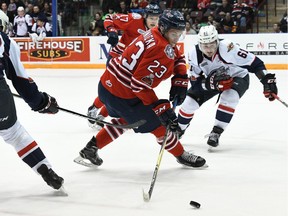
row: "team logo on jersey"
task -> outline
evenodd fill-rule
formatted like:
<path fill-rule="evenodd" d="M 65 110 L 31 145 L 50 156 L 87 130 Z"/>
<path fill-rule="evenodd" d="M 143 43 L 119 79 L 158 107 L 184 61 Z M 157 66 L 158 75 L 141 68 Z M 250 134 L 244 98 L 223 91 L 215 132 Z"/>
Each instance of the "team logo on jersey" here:
<path fill-rule="evenodd" d="M 173 47 L 169 44 L 165 47 L 165 50 L 164 51 L 168 58 L 173 59 L 174 59 L 175 54 L 174 51 Z"/>
<path fill-rule="evenodd" d="M 234 44 L 231 42 L 227 47 L 228 51 L 227 52 L 231 51 L 234 47 Z"/>
<path fill-rule="evenodd" d="M 110 80 L 106 80 L 105 83 L 108 87 L 112 87 L 112 84 Z"/>
<path fill-rule="evenodd" d="M 152 86 L 154 79 L 154 75 L 153 74 L 149 74 L 151 75 L 142 78 L 141 80 L 146 84 L 150 86 Z"/>
<path fill-rule="evenodd" d="M 142 17 L 140 14 L 136 13 L 132 13 L 133 20 L 134 19 L 141 19 Z"/>

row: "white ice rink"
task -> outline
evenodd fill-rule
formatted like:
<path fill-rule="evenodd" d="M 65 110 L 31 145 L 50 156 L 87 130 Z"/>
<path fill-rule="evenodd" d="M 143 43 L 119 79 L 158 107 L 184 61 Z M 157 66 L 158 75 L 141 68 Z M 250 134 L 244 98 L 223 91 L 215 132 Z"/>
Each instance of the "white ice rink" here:
<path fill-rule="evenodd" d="M 128 131 L 116 141 L 99 152 L 105 163 L 97 169 L 90 169 L 73 163 L 74 158 L 96 132 L 89 128 L 86 119 L 60 111 L 57 115 L 45 115 L 33 112 L 21 99 L 15 99 L 20 121 L 38 143 L 54 167 L 55 171 L 65 179 L 65 188 L 70 193 L 68 197 L 56 196 L 51 188 L 25 164 L 20 160 L 12 147 L 0 140 L 0 216 L 165 216 L 287 216 L 288 190 L 287 191 L 288 177 L 287 147 L 288 141 L 288 109 L 278 101 L 270 102 L 262 95 L 262 85 L 252 73 L 250 88 L 240 101 L 232 121 L 221 137 L 221 144 L 214 153 L 207 152 L 207 145 L 204 136 L 210 132 L 214 122 L 216 97 L 205 104 L 197 112 L 189 128 L 181 141 L 186 149 L 190 150 L 206 159 L 209 166 L 206 170 L 195 170 L 184 168 L 178 164 L 173 156 L 165 151 L 151 201 L 144 204 L 142 197 L 142 188 L 148 191 L 160 147 L 151 134 L 138 134 Z M 85 114 L 97 94 L 97 86 L 102 70 L 45 70 L 35 69 L 28 71 L 37 83 L 40 90 L 46 91 L 57 99 L 61 107 Z M 288 71 L 273 71 L 277 77 L 280 98 L 288 103 Z M 170 82 L 168 81 L 156 90 L 161 98 L 168 98 Z M 189 205 L 190 199 L 201 203 L 201 209 L 194 209 Z"/>

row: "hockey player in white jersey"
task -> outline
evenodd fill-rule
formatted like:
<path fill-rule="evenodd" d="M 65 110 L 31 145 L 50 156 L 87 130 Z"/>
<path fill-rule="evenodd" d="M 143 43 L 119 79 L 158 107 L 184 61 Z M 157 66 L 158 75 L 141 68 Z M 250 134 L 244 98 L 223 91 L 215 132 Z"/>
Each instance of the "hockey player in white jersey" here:
<path fill-rule="evenodd" d="M 64 179 L 56 174 L 52 169 L 52 166 L 36 142 L 25 129 L 18 120 L 13 96 L 7 83 L 4 74 L 10 80 L 16 90 L 30 107 L 34 111 L 42 113 L 54 114 L 58 112 L 58 105 L 55 98 L 44 92 L 40 92 L 35 82 L 27 74 L 20 60 L 20 50 L 16 42 L 4 33 L 9 21 L 9 20 L 5 13 L 0 10 L 0 135 L 6 143 L 14 147 L 19 157 L 36 173 L 42 176 L 45 182 L 54 189 L 59 190 L 62 192 L 67 193 L 63 190 L 63 186 Z"/>
<path fill-rule="evenodd" d="M 205 102 L 219 94 L 219 104 L 216 113 L 214 126 L 208 138 L 207 144 L 212 147 L 217 147 L 219 144 L 219 137 L 231 121 L 237 105 L 249 86 L 249 72 L 255 74 L 263 85 L 264 89 L 263 93 L 270 101 L 274 100 L 277 94 L 277 90 L 275 74 L 268 73 L 264 64 L 260 59 L 253 54 L 241 48 L 234 43 L 228 40 L 219 40 L 217 31 L 213 25 L 201 27 L 198 36 L 198 44 L 192 47 L 188 54 L 188 58 L 191 87 L 188 91 L 185 99 L 179 111 L 178 117 L 179 125 L 182 130 L 179 135 L 181 137 L 184 133 L 193 117 L 196 110 Z"/>

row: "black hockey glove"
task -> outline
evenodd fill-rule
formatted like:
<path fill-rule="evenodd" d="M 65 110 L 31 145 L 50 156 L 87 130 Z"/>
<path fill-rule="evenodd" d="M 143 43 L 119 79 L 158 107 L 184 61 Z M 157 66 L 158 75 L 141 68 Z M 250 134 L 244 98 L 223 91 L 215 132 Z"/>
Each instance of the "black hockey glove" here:
<path fill-rule="evenodd" d="M 222 71 L 217 71 L 219 70 L 213 72 L 212 71 L 206 79 L 205 82 L 205 86 L 207 90 L 212 90 L 223 91 L 231 88 L 233 84 L 233 78 L 229 75 L 226 73 Z"/>
<path fill-rule="evenodd" d="M 50 96 L 50 95 L 46 94 L 48 93 L 43 92 L 42 95 L 43 93 L 43 100 L 39 107 L 33 111 L 38 111 L 39 113 L 43 113 L 54 114 L 58 112 L 59 111 L 57 102 L 55 98 Z"/>
<path fill-rule="evenodd" d="M 153 104 L 153 108 L 152 108 L 158 117 L 162 125 L 166 126 L 170 125 L 170 130 L 173 132 L 180 130 L 179 126 L 178 125 L 178 119 L 175 113 L 171 108 L 170 103 L 168 100 L 164 99 L 160 99 L 155 103 Z"/>
<path fill-rule="evenodd" d="M 277 95 L 278 91 L 276 84 L 276 79 L 275 74 L 273 74 L 267 73 L 261 80 L 261 82 L 263 85 L 264 90 L 263 91 L 265 97 L 269 99 L 269 101 L 271 101 L 275 100 L 275 96 L 274 98 L 273 94 Z"/>
<path fill-rule="evenodd" d="M 176 106 L 181 105 L 183 102 L 186 96 L 188 84 L 188 79 L 187 74 L 183 75 L 178 74 L 174 76 L 173 76 L 171 80 L 171 88 L 169 93 L 170 95 L 169 100 L 172 101 L 177 101 L 177 102 Z"/>
<path fill-rule="evenodd" d="M 114 27 L 110 27 L 110 29 L 108 26 L 107 32 L 108 32 L 107 34 L 108 38 L 107 43 L 111 45 L 113 47 L 115 47 L 117 45 L 118 41 L 119 40 L 117 31 Z"/>

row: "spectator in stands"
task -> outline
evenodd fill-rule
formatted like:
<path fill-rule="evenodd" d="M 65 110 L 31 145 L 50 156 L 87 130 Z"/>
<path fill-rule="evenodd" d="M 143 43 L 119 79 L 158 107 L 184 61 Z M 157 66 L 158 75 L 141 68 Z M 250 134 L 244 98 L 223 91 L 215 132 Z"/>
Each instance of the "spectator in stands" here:
<path fill-rule="evenodd" d="M 227 1 L 229 0 L 222 0 L 222 5 L 218 7 L 217 6 L 216 12 L 216 16 L 221 16 L 219 17 L 224 18 L 228 12 L 229 13 L 231 18 L 231 14 L 233 9 L 232 5 Z"/>
<path fill-rule="evenodd" d="M 138 3 L 140 9 L 144 9 L 149 3 L 149 1 L 147 0 L 139 0 Z"/>
<path fill-rule="evenodd" d="M 273 26 L 273 33 L 282 33 L 282 31 L 280 29 L 280 23 L 274 23 Z"/>
<path fill-rule="evenodd" d="M 213 15 L 209 15 L 207 18 L 207 24 L 209 25 L 213 25 L 213 24 L 215 20 Z"/>
<path fill-rule="evenodd" d="M 237 32 L 242 33 L 246 33 L 247 27 L 247 16 L 249 15 L 249 11 L 251 8 L 245 3 L 243 3 L 243 0 L 237 0 L 237 4 L 236 2 L 233 6 L 232 14 L 232 18 L 234 22 L 234 26 L 235 24 L 237 27 Z"/>
<path fill-rule="evenodd" d="M 13 24 L 14 36 L 19 37 L 27 37 L 31 31 L 32 25 L 32 19 L 30 15 L 25 13 L 24 7 L 20 6 L 17 10 L 18 15 L 16 16 L 15 16 Z"/>
<path fill-rule="evenodd" d="M 16 8 L 19 9 L 17 8 L 21 7 L 25 8 L 25 5 L 22 0 L 15 0 Z"/>
<path fill-rule="evenodd" d="M 103 14 L 107 14 L 109 10 L 109 9 L 113 8 L 115 12 L 115 10 L 118 6 L 119 8 L 119 1 L 113 1 L 103 0 L 102 5 L 102 10 Z"/>
<path fill-rule="evenodd" d="M 207 25 L 207 23 L 202 21 L 203 20 L 199 17 L 197 17 L 196 16 L 195 21 L 192 26 L 192 27 L 197 33 L 197 35 L 201 27 Z"/>
<path fill-rule="evenodd" d="M 198 0 L 198 2 L 197 6 L 200 11 L 203 11 L 204 14 L 206 11 L 210 6 L 210 4 L 211 0 Z"/>
<path fill-rule="evenodd" d="M 180 2 L 175 5 L 174 6 L 178 8 L 182 8 L 182 11 L 187 13 L 187 12 L 191 13 L 189 12 L 197 10 L 197 1 L 195 0 L 187 0 L 185 1 L 178 1 L 176 2 Z"/>
<path fill-rule="evenodd" d="M 33 11 L 31 15 L 31 16 L 34 21 L 34 23 L 36 23 L 38 19 L 38 17 L 41 17 L 41 19 L 45 19 L 45 22 L 49 21 L 47 19 L 47 18 L 44 13 L 40 11 L 40 9 L 38 5 L 34 5 L 33 7 Z"/>
<path fill-rule="evenodd" d="M 49 3 L 47 2 L 44 3 L 43 12 L 47 18 L 47 19 L 50 23 L 52 20 L 52 9 Z"/>
<path fill-rule="evenodd" d="M 193 21 L 193 20 L 191 16 L 190 17 L 190 13 L 185 13 L 184 15 L 185 21 L 188 21 L 192 27 Z"/>
<path fill-rule="evenodd" d="M 29 14 L 32 18 L 33 8 L 33 4 L 31 3 L 27 3 L 27 5 L 25 9 L 26 14 Z"/>
<path fill-rule="evenodd" d="M 92 36 L 97 36 L 104 35 L 104 22 L 102 18 L 102 16 L 100 12 L 96 12 L 94 16 L 94 20 L 90 23 L 89 30 L 87 31 L 87 35 Z"/>
<path fill-rule="evenodd" d="M 1 10 L 8 16 L 10 24 L 11 23 L 13 23 L 14 19 L 14 13 L 10 11 L 8 11 L 8 8 L 7 3 L 3 2 L 1 4 Z"/>
<path fill-rule="evenodd" d="M 232 31 L 234 24 L 230 13 L 226 13 L 224 18 L 221 19 L 220 24 L 220 29 L 219 33 L 232 33 Z"/>
<path fill-rule="evenodd" d="M 191 34 L 197 34 L 197 33 L 192 27 L 191 23 L 187 21 L 186 20 L 185 34 L 188 34 L 186 35 Z"/>
<path fill-rule="evenodd" d="M 280 28 L 281 32 L 286 33 L 287 33 L 287 26 L 288 20 L 287 11 L 286 11 L 283 16 L 283 17 L 280 21 Z"/>
<path fill-rule="evenodd" d="M 11 12 L 13 15 L 14 16 L 16 16 L 17 12 L 17 7 L 15 3 L 15 0 L 10 0 L 10 2 L 8 6 L 8 9 L 7 10 Z"/>
<path fill-rule="evenodd" d="M 39 15 L 37 18 L 36 24 L 35 22 L 33 25 L 31 31 L 32 33 L 36 33 L 37 34 L 37 38 L 35 34 L 35 38 L 31 37 L 34 42 L 43 40 L 46 37 L 51 37 L 52 35 L 52 27 L 50 23 L 46 21 L 48 20 L 47 19 L 45 15 Z M 32 35 L 31 33 L 30 36 Z"/>
<path fill-rule="evenodd" d="M 130 6 L 130 10 L 137 9 L 139 8 L 138 0 L 131 0 Z"/>
<path fill-rule="evenodd" d="M 120 10 L 118 12 L 122 14 L 128 14 L 129 12 L 129 8 L 126 4 L 125 0 L 121 0 L 119 4 L 120 6 Z"/>

